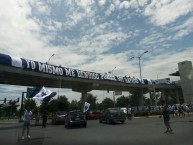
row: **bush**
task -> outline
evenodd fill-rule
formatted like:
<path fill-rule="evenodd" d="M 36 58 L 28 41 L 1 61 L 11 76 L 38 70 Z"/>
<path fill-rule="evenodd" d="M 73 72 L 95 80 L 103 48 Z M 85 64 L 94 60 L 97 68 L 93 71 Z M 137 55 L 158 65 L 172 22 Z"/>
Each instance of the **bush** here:
<path fill-rule="evenodd" d="M 134 114 L 135 117 L 144 116 L 149 116 L 149 112 L 147 111 L 135 111 Z"/>
<path fill-rule="evenodd" d="M 161 111 L 152 111 L 154 112 L 150 112 L 150 115 L 161 115 Z"/>

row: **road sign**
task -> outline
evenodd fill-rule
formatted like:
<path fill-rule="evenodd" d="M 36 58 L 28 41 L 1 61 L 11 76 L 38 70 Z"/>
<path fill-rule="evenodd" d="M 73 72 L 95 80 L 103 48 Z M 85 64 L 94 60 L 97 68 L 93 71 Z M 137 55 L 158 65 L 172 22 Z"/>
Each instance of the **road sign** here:
<path fill-rule="evenodd" d="M 32 98 L 33 97 L 32 94 L 34 92 L 35 88 L 27 88 L 27 91 L 26 98 Z"/>
<path fill-rule="evenodd" d="M 115 91 L 115 96 L 120 95 L 122 95 L 122 91 Z"/>

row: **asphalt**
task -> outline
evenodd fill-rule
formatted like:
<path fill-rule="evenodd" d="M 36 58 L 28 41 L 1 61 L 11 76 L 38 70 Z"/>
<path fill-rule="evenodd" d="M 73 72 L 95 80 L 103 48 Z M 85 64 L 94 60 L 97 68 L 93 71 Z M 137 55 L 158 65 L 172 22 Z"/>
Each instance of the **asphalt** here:
<path fill-rule="evenodd" d="M 0 130 L 12 129 L 13 128 L 19 128 L 19 127 L 23 126 L 23 122 L 19 122 L 19 120 L 17 119 L 12 119 L 8 120 L 0 120 Z M 154 116 L 149 116 L 137 117 L 133 117 L 133 119 L 148 118 L 160 118 L 160 115 L 152 115 Z M 32 121 L 31 119 L 31 127 L 36 126 L 41 126 L 41 124 L 42 120 L 39 120 L 38 124 L 35 120 L 34 118 Z M 47 125 L 50 125 L 51 123 L 51 119 L 50 119 L 47 121 Z M 191 117 L 193 114 L 193 112 L 190 112 Z M 191 122 L 193 122 L 193 120 L 188 120 Z"/>
<path fill-rule="evenodd" d="M 82 144 L 87 145 L 113 145 L 150 145 L 193 145 L 192 135 L 193 133 L 193 113 L 189 117 L 181 118 L 171 118 L 171 125 L 174 131 L 174 134 L 164 134 L 165 128 L 163 121 L 163 118 L 159 118 L 159 116 L 140 117 L 136 117 L 131 120 L 127 120 L 124 124 L 110 124 L 101 123 L 97 120 L 88 120 L 88 124 L 87 128 L 73 128 L 67 129 L 62 125 L 47 125 L 46 129 L 39 126 L 35 126 L 35 120 L 31 121 L 32 126 L 30 130 L 31 139 L 30 140 L 26 138 L 23 140 L 21 140 L 21 134 L 22 128 L 20 127 L 23 123 L 16 122 L 18 120 L 1 121 L 0 126 L 3 128 L 0 131 L 0 144 L 3 145 L 64 145 L 78 145 Z M 50 123 L 50 120 L 47 121 Z"/>

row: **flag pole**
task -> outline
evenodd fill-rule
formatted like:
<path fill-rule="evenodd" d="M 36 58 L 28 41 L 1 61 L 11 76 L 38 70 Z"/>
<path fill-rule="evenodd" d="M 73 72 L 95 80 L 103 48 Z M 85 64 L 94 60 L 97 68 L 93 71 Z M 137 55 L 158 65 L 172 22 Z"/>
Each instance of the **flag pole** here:
<path fill-rule="evenodd" d="M 115 91 L 113 91 L 113 96 L 114 108 L 115 106 Z"/>

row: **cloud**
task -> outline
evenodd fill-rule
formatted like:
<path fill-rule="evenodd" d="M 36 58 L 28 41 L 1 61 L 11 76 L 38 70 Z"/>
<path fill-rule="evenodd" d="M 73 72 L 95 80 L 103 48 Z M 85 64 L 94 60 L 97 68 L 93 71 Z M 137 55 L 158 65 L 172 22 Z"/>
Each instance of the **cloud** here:
<path fill-rule="evenodd" d="M 192 12 L 193 10 L 193 1 L 191 0 L 161 0 L 159 1 L 152 1 L 151 4 L 147 5 L 146 9 L 145 7 L 144 15 L 150 17 L 149 19 L 152 24 L 160 26 L 163 26 L 171 23 L 174 22 L 181 16 L 187 15 L 187 14 Z"/>
<path fill-rule="evenodd" d="M 148 33 L 150 34 L 146 34 L 147 36 L 140 40 L 139 44 L 136 45 L 140 48 L 143 48 L 147 50 L 147 49 L 149 50 L 150 49 L 156 51 L 154 50 L 160 47 L 162 47 L 162 51 L 163 51 L 170 46 L 170 43 L 172 39 L 171 36 L 167 36 L 167 34 L 163 32 L 159 32 L 152 30 Z M 164 46 L 166 47 L 163 47 Z"/>
<path fill-rule="evenodd" d="M 182 24 L 174 27 L 171 29 L 172 31 L 176 32 L 173 38 L 175 40 L 177 40 L 184 37 L 185 36 L 186 36 L 193 32 L 193 16 L 191 17 Z"/>
<path fill-rule="evenodd" d="M 119 6 L 120 9 L 126 8 L 124 9 L 133 8 L 138 9 L 139 7 L 143 7 L 147 4 L 149 0 L 132 0 L 126 1 L 126 0 L 122 2 L 121 2 Z"/>
<path fill-rule="evenodd" d="M 179 80 L 179 77 L 173 77 L 169 76 L 169 74 L 175 72 L 177 69 L 178 71 L 178 65 L 177 63 L 187 60 L 192 60 L 191 55 L 190 57 L 189 53 L 192 52 L 193 47 L 191 47 L 179 52 L 174 51 L 176 50 L 169 52 L 163 54 L 165 55 L 152 56 L 154 57 L 150 60 L 145 62 L 143 62 L 143 73 L 144 78 L 148 78 L 155 79 L 157 78 L 157 73 L 162 72 L 159 76 L 160 80 L 162 78 L 171 78 L 171 80 Z M 152 70 L 156 70 L 157 71 L 152 71 Z"/>
<path fill-rule="evenodd" d="M 110 8 L 105 11 L 105 15 L 107 16 L 111 15 L 111 14 L 115 9 L 115 5 L 111 3 L 110 7 L 108 7 Z"/>
<path fill-rule="evenodd" d="M 130 7 L 130 3 L 127 1 L 125 1 L 121 3 L 120 4 L 119 8 L 121 9 L 124 8 L 126 9 Z"/>
<path fill-rule="evenodd" d="M 31 8 L 35 8 L 34 14 L 35 13 L 37 15 L 45 15 L 43 16 L 48 15 L 49 16 L 51 12 L 51 11 L 50 7 L 43 2 L 39 0 L 32 0 L 28 2 L 30 3 L 29 4 L 33 7 Z"/>
<path fill-rule="evenodd" d="M 106 1 L 107 0 L 98 0 L 99 5 L 102 5 L 100 6 L 105 5 Z"/>

